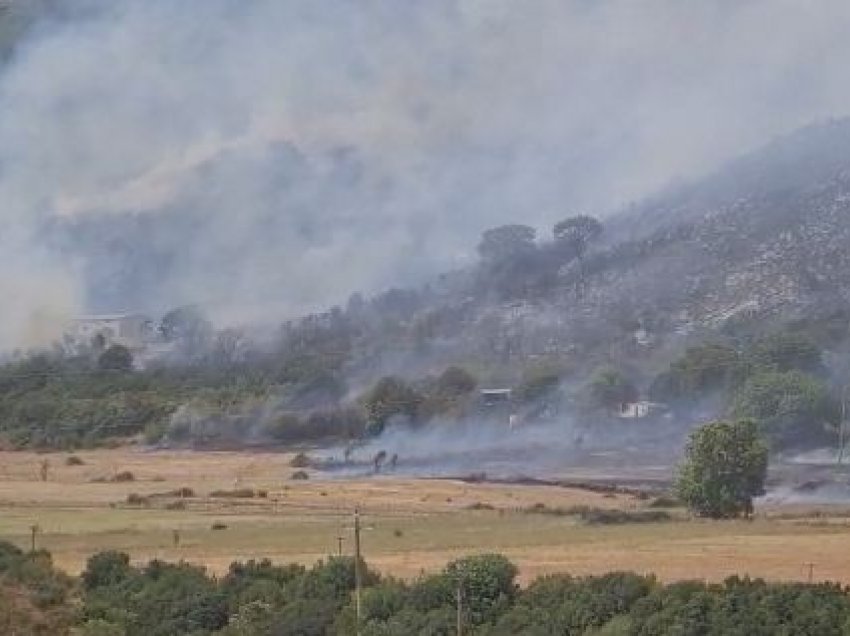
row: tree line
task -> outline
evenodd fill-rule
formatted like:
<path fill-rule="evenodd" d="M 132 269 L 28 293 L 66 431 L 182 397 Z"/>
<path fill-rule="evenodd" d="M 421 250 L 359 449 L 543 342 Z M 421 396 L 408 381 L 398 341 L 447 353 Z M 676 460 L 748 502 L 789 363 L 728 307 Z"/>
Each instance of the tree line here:
<path fill-rule="evenodd" d="M 847 589 L 837 584 L 770 583 L 757 579 L 732 577 L 721 583 L 690 581 L 664 584 L 652 576 L 619 571 L 597 576 L 548 575 L 537 578 L 524 587 L 517 584 L 517 567 L 500 554 L 482 554 L 460 558 L 438 571 L 407 582 L 378 574 L 363 563 L 359 626 L 355 600 L 355 564 L 350 557 L 332 556 L 308 568 L 298 564 L 276 565 L 267 560 L 232 563 L 224 576 L 212 576 L 199 566 L 155 560 L 134 566 L 125 552 L 102 552 L 91 557 L 79 578 L 66 577 L 53 566 L 48 552 L 25 552 L 11 544 L 0 541 L 0 625 L 7 634 L 102 636 L 216 636 L 352 636 L 454 636 L 458 629 L 471 636 L 560 636 L 566 634 L 597 636 L 667 636 L 671 634 L 718 636 L 839 636 L 850 632 L 850 597 Z"/>

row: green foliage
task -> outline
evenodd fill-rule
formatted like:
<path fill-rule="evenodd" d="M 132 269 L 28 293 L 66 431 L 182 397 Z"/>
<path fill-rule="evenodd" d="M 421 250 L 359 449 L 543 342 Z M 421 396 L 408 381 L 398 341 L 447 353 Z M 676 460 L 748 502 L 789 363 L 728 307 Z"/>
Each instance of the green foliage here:
<path fill-rule="evenodd" d="M 267 420 L 263 426 L 263 433 L 268 437 L 279 442 L 289 443 L 320 440 L 333 438 L 338 439 L 354 439 L 361 435 L 365 426 L 365 422 L 360 410 L 353 408 L 336 408 L 338 409 L 318 410 L 308 415 L 300 415 L 289 412 L 282 413 Z"/>
<path fill-rule="evenodd" d="M 547 365 L 536 365 L 524 370 L 523 376 L 521 381 L 515 392 L 518 399 L 524 402 L 532 402 L 546 397 L 554 392 L 560 384 L 562 377 L 562 369 L 556 366 L 545 364 Z"/>
<path fill-rule="evenodd" d="M 742 361 L 736 349 L 727 346 L 715 344 L 707 344 L 701 346 L 689 348 L 681 358 L 670 365 L 669 370 L 658 376 L 650 389 L 650 399 L 665 402 L 674 402 L 681 399 L 689 399 L 714 391 L 728 389 L 742 370 Z"/>
<path fill-rule="evenodd" d="M 438 378 L 436 384 L 436 390 L 442 396 L 453 398 L 463 396 L 474 391 L 478 383 L 475 377 L 463 368 L 456 366 L 449 366 Z"/>
<path fill-rule="evenodd" d="M 637 388 L 616 369 L 603 369 L 594 374 L 588 387 L 588 400 L 591 408 L 611 411 L 619 410 L 622 405 L 635 401 L 638 396 Z"/>
<path fill-rule="evenodd" d="M 766 583 L 760 580 L 740 579 L 734 576 L 721 585 L 708 585 L 696 582 L 677 583 L 664 587 L 657 587 L 651 594 L 637 602 L 630 613 L 631 633 L 649 636 L 665 636 L 669 634 L 705 634 L 709 636 L 839 636 L 845 633 L 850 606 L 846 592 L 836 585 L 830 584 L 809 585 L 785 583 Z"/>
<path fill-rule="evenodd" d="M 104 351 L 98 358 L 98 368 L 107 371 L 131 371 L 133 364 L 133 358 L 129 349 L 123 345 L 117 344 L 113 344 Z"/>
<path fill-rule="evenodd" d="M 417 422 L 423 398 L 420 394 L 401 379 L 393 376 L 388 376 L 381 379 L 369 393 L 364 397 L 364 404 L 367 414 L 367 429 L 370 434 L 380 434 L 391 419 L 396 418 L 402 418 L 409 423 Z"/>
<path fill-rule="evenodd" d="M 516 567 L 501 555 L 479 555 L 456 560 L 441 571 L 410 583 L 378 577 L 363 564 L 362 622 L 360 632 L 364 636 L 453 635 L 456 631 L 458 587 L 461 591 L 463 632 L 483 636 L 586 634 L 592 636 L 703 634 L 713 636 L 842 635 L 850 624 L 850 598 L 840 585 L 774 583 L 733 577 L 721 584 L 686 582 L 663 585 L 652 577 L 623 572 L 577 578 L 564 574 L 539 577 L 523 590 L 515 584 Z M 109 552 L 91 557 L 79 588 L 54 570 L 46 553 L 27 554 L 10 544 L 0 541 L 0 623 L 8 633 L 50 635 L 67 633 L 72 625 L 80 636 L 170 636 L 178 634 L 234 636 L 322 636 L 355 633 L 352 559 L 333 557 L 308 569 L 298 565 L 277 566 L 266 560 L 232 564 L 226 576 L 216 579 L 194 566 L 153 561 L 146 566 L 130 566 L 127 555 Z M 38 587 L 45 578 L 61 582 L 66 593 L 38 606 Z M 83 599 L 72 598 L 75 588 L 82 590 Z"/>
<path fill-rule="evenodd" d="M 691 433 L 687 447 L 685 462 L 680 468 L 676 486 L 677 494 L 690 509 L 701 516 L 716 518 L 729 518 L 751 513 L 752 509 L 752 499 L 756 496 L 763 494 L 768 462 L 767 448 L 759 436 L 756 423 L 750 420 L 741 420 L 736 422 L 717 422 L 706 425 Z"/>
<path fill-rule="evenodd" d="M 84 618 L 88 621 L 103 621 L 121 626 L 128 636 L 170 636 L 174 634 L 209 632 L 225 627 L 228 618 L 226 600 L 215 581 L 208 578 L 203 569 L 183 563 L 173 565 L 153 560 L 143 570 L 133 569 L 129 572 L 122 568 L 123 558 L 119 555 L 112 553 L 105 556 L 97 555 L 90 560 L 85 579 L 87 588 Z"/>
<path fill-rule="evenodd" d="M 635 604 L 649 594 L 657 584 L 654 579 L 630 573 L 614 572 L 603 576 L 575 579 L 567 575 L 552 575 L 537 579 L 522 593 L 513 609 L 502 616 L 493 629 L 484 633 L 494 636 L 519 633 L 526 634 L 583 634 L 595 627 L 601 627 L 617 616 L 628 613 Z"/>
<path fill-rule="evenodd" d="M 816 378 L 797 371 L 780 372 L 770 371 L 756 374 L 747 381 L 735 397 L 732 410 L 735 417 L 753 419 L 759 422 L 763 431 L 778 449 L 802 443 L 823 442 L 827 434 L 827 426 L 837 424 L 840 418 L 840 407 L 830 395 L 825 385 Z"/>
<path fill-rule="evenodd" d="M 767 337 L 755 343 L 748 355 L 749 359 L 754 366 L 764 369 L 769 369 L 782 372 L 795 370 L 813 373 L 821 372 L 823 368 L 822 354 L 818 346 L 806 336 L 796 333 L 781 332 Z"/>
<path fill-rule="evenodd" d="M 493 620 L 502 609 L 510 604 L 517 592 L 516 578 L 517 568 L 504 556 L 496 554 L 484 554 L 459 559 L 448 564 L 445 569 L 445 577 L 452 582 L 453 587 L 460 587 L 464 605 L 469 615 L 469 620 L 474 624 L 479 624 Z"/>
<path fill-rule="evenodd" d="M 132 575 L 133 571 L 129 564 L 129 556 L 125 553 L 113 551 L 106 551 L 94 555 L 88 559 L 87 565 L 81 576 L 85 588 L 90 591 L 103 586 L 113 586 L 123 583 Z"/>
<path fill-rule="evenodd" d="M 73 617 L 72 606 L 73 582 L 69 577 L 54 569 L 50 554 L 40 550 L 33 553 L 25 553 L 11 543 L 0 541 L 0 624 L 11 633 L 49 635 L 65 633 Z"/>

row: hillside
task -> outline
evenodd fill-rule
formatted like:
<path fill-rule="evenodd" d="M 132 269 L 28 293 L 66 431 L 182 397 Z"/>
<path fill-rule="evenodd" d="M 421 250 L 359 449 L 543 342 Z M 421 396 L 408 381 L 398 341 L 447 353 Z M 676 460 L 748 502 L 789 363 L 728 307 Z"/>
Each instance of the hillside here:
<path fill-rule="evenodd" d="M 720 337 L 764 334 L 793 322 L 846 321 L 850 299 L 850 123 L 844 120 L 804 129 L 734 162 L 706 180 L 666 193 L 605 221 L 605 239 L 589 251 L 580 268 L 572 254 L 559 252 L 556 243 L 544 242 L 514 260 L 447 275 L 419 293 L 394 294 L 412 306 L 394 321 L 387 312 L 382 316 L 410 338 L 428 342 L 396 368 L 400 370 L 423 358 L 460 363 L 479 356 L 503 362 L 552 356 L 571 358 L 586 373 L 605 361 L 632 364 L 639 375 L 651 373 L 659 362 L 690 343 Z M 380 337 L 366 341 L 380 348 L 397 350 L 395 342 L 382 342 Z"/>
<path fill-rule="evenodd" d="M 750 413 L 761 386 L 800 394 L 795 406 L 781 400 L 759 415 L 781 426 L 783 439 L 806 445 L 831 443 L 843 386 L 847 383 L 850 309 L 850 164 L 842 149 L 850 146 L 850 121 L 808 127 L 734 162 L 702 181 L 679 186 L 598 223 L 583 216 L 572 220 L 590 233 L 581 245 L 562 230 L 551 240 L 520 224 L 485 231 L 475 265 L 441 275 L 424 286 L 389 290 L 369 298 L 354 293 L 345 306 L 286 322 L 277 330 L 215 329 L 198 309 L 172 311 L 155 324 L 155 346 L 171 353 L 160 360 L 146 353 L 128 373 L 103 364 L 98 346 L 66 347 L 59 358 L 27 358 L 2 369 L 4 426 L 16 444 L 90 443 L 106 436 L 144 432 L 149 440 L 218 442 L 352 438 L 381 431 L 387 422 L 468 421 L 507 418 L 482 409 L 476 389 L 513 389 L 509 411 L 526 421 L 587 423 L 611 418 L 628 404 L 655 398 L 676 409 L 665 425 L 682 434 L 696 421 L 733 413 Z M 65 255 L 91 259 L 111 282 L 107 295 L 153 288 L 178 265 L 195 225 L 178 216 L 115 216 L 106 223 L 65 221 L 50 228 L 53 246 Z M 269 224 L 269 245 L 282 226 Z M 274 307 L 275 288 L 268 288 L 265 299 Z"/>

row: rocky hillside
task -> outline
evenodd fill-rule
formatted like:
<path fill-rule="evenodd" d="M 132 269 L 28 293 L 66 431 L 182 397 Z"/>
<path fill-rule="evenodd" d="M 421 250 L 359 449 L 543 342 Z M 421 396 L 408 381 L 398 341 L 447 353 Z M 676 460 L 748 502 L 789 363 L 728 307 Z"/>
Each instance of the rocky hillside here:
<path fill-rule="evenodd" d="M 688 343 L 721 337 L 755 336 L 792 322 L 830 323 L 830 346 L 842 341 L 850 311 L 850 121 L 813 126 L 774 142 L 758 152 L 738 160 L 701 182 L 679 186 L 605 221 L 605 240 L 582 259 L 559 252 L 556 243 L 539 242 L 534 252 L 498 266 L 483 263 L 474 270 L 450 274 L 423 291 L 385 295 L 382 302 L 405 300 L 397 313 L 385 313 L 381 322 L 391 321 L 396 338 L 369 344 L 398 359 L 394 371 L 410 370 L 412 365 L 474 360 L 522 364 L 553 356 L 585 370 L 611 361 L 633 366 L 641 375 L 650 374 Z M 418 342 L 414 355 L 400 356 L 398 342 Z"/>

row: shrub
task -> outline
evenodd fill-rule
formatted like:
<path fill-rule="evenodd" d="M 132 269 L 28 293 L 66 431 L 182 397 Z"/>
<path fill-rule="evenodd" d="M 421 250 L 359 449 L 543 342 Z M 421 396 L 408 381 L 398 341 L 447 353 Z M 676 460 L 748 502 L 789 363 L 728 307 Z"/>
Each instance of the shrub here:
<path fill-rule="evenodd" d="M 528 514 L 542 514 L 556 516 L 571 516 L 579 518 L 583 522 L 593 525 L 612 525 L 636 523 L 655 523 L 671 521 L 672 517 L 668 512 L 661 510 L 636 510 L 606 509 L 580 505 L 565 508 L 549 507 L 541 503 L 537 503 L 523 510 Z"/>
<path fill-rule="evenodd" d="M 128 471 L 121 471 L 112 476 L 110 479 L 111 482 L 120 483 L 132 482 L 135 481 L 135 476 L 132 472 Z"/>
<path fill-rule="evenodd" d="M 79 457 L 75 455 L 71 455 L 66 458 L 65 463 L 66 466 L 80 466 L 85 465 L 85 462 Z"/>
<path fill-rule="evenodd" d="M 240 489 L 226 490 L 218 490 L 210 492 L 210 497 L 217 498 L 254 498 L 256 494 L 254 490 L 250 488 L 238 488 Z"/>
<path fill-rule="evenodd" d="M 81 576 L 84 586 L 88 590 L 100 587 L 114 586 L 127 580 L 134 572 L 129 563 L 129 557 L 126 553 L 114 551 L 105 551 L 94 555 L 88 559 L 86 567 Z"/>
<path fill-rule="evenodd" d="M 289 479 L 296 480 L 309 480 L 309 475 L 306 471 L 300 470 L 292 473 Z"/>
<path fill-rule="evenodd" d="M 289 465 L 294 468 L 306 468 L 311 465 L 311 461 L 308 455 L 303 452 L 299 452 L 290 460 Z"/>
<path fill-rule="evenodd" d="M 148 497 L 141 495 L 137 493 L 131 493 L 127 495 L 126 501 L 128 505 L 141 506 L 147 506 L 151 503 Z"/>

